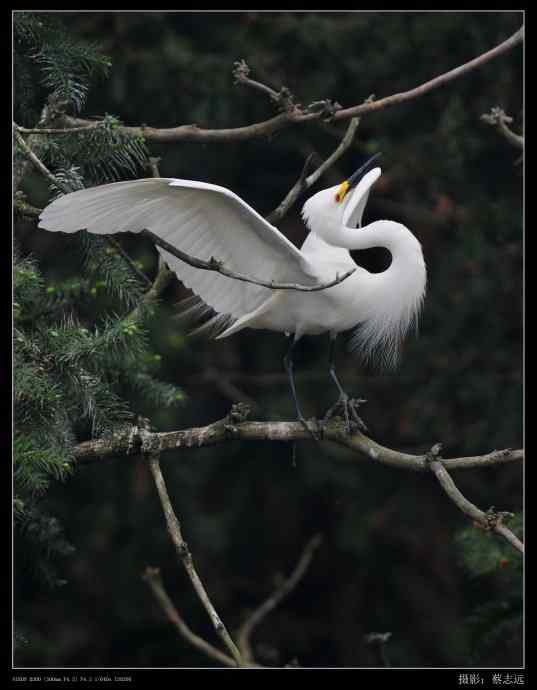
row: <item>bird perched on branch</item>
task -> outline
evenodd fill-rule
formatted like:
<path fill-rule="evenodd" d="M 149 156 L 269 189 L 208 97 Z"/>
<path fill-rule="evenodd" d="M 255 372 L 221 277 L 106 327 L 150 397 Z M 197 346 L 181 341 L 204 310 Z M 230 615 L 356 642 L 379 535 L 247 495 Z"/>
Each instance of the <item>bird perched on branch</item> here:
<path fill-rule="evenodd" d="M 239 197 L 226 188 L 201 182 L 169 178 L 154 178 L 114 183 L 73 192 L 56 199 L 41 213 L 39 227 L 49 230 L 72 233 L 82 229 L 98 234 L 150 231 L 160 253 L 179 278 L 195 295 L 184 307 L 189 315 L 207 319 L 204 325 L 217 338 L 227 337 L 245 328 L 274 330 L 292 336 L 291 344 L 284 359 L 298 418 L 313 436 L 298 403 L 293 372 L 293 349 L 303 335 L 330 334 L 329 372 L 338 389 L 347 429 L 362 423 L 351 400 L 337 378 L 335 366 L 335 342 L 338 334 L 352 329 L 350 347 L 366 358 L 378 358 L 388 366 L 396 363 L 403 338 L 419 314 L 426 288 L 426 269 L 420 243 L 407 227 L 397 222 L 382 219 L 362 227 L 361 221 L 371 188 L 382 173 L 379 167 L 368 170 L 375 156 L 342 184 L 320 191 L 307 200 L 301 213 L 310 231 L 300 250 Z M 354 268 L 352 275 L 331 287 L 315 291 L 276 289 L 197 268 L 167 250 L 175 248 L 192 257 L 206 261 L 216 260 L 228 269 L 277 284 L 293 282 L 306 287 L 330 282 Z M 384 246 L 391 254 L 391 264 L 384 272 L 373 274 L 355 264 L 349 251 Z"/>

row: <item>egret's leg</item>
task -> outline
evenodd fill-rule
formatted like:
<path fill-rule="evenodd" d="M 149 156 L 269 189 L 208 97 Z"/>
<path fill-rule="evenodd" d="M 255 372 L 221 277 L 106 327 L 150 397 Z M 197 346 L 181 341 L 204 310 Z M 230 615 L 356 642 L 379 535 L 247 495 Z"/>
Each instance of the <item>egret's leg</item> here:
<path fill-rule="evenodd" d="M 297 418 L 312 437 L 314 440 L 318 440 L 316 435 L 310 428 L 300 409 L 295 386 L 294 375 L 293 351 L 295 346 L 298 341 L 295 337 L 293 340 L 283 360 L 286 371 L 288 375 L 290 385 L 296 410 Z"/>
<path fill-rule="evenodd" d="M 329 418 L 335 409 L 341 404 L 344 412 L 346 429 L 350 434 L 351 428 L 351 424 L 349 414 L 349 409 L 353 419 L 360 429 L 367 430 L 363 421 L 356 412 L 355 406 L 366 401 L 362 400 L 356 400 L 349 398 L 349 396 L 344 390 L 339 381 L 336 373 L 335 358 L 335 347 L 337 334 L 330 334 L 329 357 L 329 372 L 331 377 L 339 390 L 340 396 L 336 403 L 328 412 L 324 419 Z"/>

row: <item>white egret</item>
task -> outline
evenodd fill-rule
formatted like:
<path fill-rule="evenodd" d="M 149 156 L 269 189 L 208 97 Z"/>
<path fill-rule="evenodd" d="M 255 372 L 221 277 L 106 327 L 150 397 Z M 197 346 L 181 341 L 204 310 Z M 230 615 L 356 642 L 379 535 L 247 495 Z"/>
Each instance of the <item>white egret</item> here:
<path fill-rule="evenodd" d="M 154 178 L 114 183 L 73 192 L 56 199 L 41 213 L 39 227 L 54 231 L 73 232 L 84 229 L 97 234 L 149 231 L 191 256 L 208 261 L 213 257 L 232 270 L 268 281 L 313 285 L 328 282 L 352 268 L 356 271 L 341 283 L 320 291 L 276 290 L 191 267 L 158 245 L 158 251 L 183 283 L 196 295 L 189 309 L 200 315 L 214 313 L 209 322 L 217 338 L 227 337 L 245 328 L 274 330 L 293 336 L 291 345 L 284 359 L 298 418 L 309 431 L 298 402 L 293 373 L 293 348 L 303 335 L 330 334 L 330 374 L 339 391 L 348 431 L 350 427 L 349 409 L 356 423 L 362 423 L 337 377 L 335 366 L 335 341 L 338 333 L 354 329 L 349 345 L 367 358 L 377 356 L 390 366 L 396 362 L 402 339 L 419 314 L 426 288 L 426 269 L 420 243 L 405 225 L 389 220 L 379 220 L 361 227 L 362 216 L 372 186 L 382 173 L 378 167 L 366 172 L 373 158 L 342 184 L 320 191 L 307 200 L 303 207 L 302 216 L 310 231 L 300 250 L 239 197 L 228 189 L 207 183 L 169 178 Z M 391 265 L 382 273 L 371 273 L 353 262 L 349 251 L 384 246 L 392 255 Z"/>

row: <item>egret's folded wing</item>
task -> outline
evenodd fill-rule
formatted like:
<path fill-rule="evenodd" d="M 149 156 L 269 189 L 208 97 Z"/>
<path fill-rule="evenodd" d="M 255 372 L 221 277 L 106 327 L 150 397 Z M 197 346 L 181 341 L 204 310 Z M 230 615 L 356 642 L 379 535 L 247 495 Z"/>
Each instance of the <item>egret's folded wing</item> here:
<path fill-rule="evenodd" d="M 74 192 L 56 199 L 41 213 L 39 227 L 54 231 L 73 232 L 82 229 L 99 234 L 111 234 L 119 232 L 137 232 L 147 229 L 189 255 L 208 261 L 213 257 L 230 269 L 265 281 L 290 282 L 312 285 L 316 283 L 315 273 L 306 257 L 274 227 L 231 191 L 219 186 L 199 182 L 169 178 L 150 178 L 141 180 L 120 182 Z M 185 285 L 190 288 L 217 312 L 229 314 L 237 318 L 253 310 L 271 295 L 269 289 L 191 267 L 158 246 L 159 252 Z"/>

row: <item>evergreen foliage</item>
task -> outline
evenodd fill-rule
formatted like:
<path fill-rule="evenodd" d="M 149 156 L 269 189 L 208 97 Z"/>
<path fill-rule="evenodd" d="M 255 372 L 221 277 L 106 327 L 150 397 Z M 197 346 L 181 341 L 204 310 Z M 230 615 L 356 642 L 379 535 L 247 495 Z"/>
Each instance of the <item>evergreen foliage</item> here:
<path fill-rule="evenodd" d="M 97 285 L 108 290 L 102 274 L 94 270 L 79 281 L 68 280 L 58 285 L 46 284 L 34 259 L 16 252 L 14 267 L 14 385 L 15 419 L 14 454 L 15 518 L 27 540 L 36 550 L 36 570 L 53 583 L 52 568 L 41 555 L 67 552 L 63 543 L 56 547 L 61 530 L 55 519 L 40 511 L 41 501 L 52 480 L 65 480 L 73 471 L 72 449 L 80 440 L 113 434 L 134 419 L 134 414 L 124 396 L 129 389 L 153 402 L 166 406 L 177 404 L 183 398 L 180 388 L 154 378 L 159 359 L 150 349 L 143 321 L 151 312 L 151 308 L 140 306 L 134 319 L 129 311 L 122 316 L 105 314 L 91 325 L 80 318 L 86 302 L 97 299 Z M 106 263 L 102 269 L 114 274 L 114 264 Z"/>
<path fill-rule="evenodd" d="M 101 53 L 96 45 L 73 39 L 65 29 L 58 15 L 28 12 L 14 12 L 15 73 L 17 82 L 15 105 L 25 123 L 32 124 L 43 105 L 43 92 L 53 95 L 55 102 L 72 107 L 77 113 L 81 110 L 85 102 L 91 80 L 98 76 L 106 76 L 111 65 L 110 59 Z"/>
<path fill-rule="evenodd" d="M 91 83 L 107 76 L 111 65 L 110 58 L 102 54 L 97 44 L 73 39 L 66 30 L 60 18 L 54 15 L 28 12 L 16 12 L 14 16 L 15 74 L 15 118 L 21 124 L 33 127 L 38 123 L 51 125 L 62 112 L 79 113 L 84 106 Z M 143 138 L 118 130 L 119 120 L 108 113 L 96 126 L 83 133 L 63 134 L 40 141 L 39 152 L 44 162 L 53 167 L 60 185 L 51 189 L 53 196 L 61 193 L 137 175 L 147 163 L 147 151 Z"/>
<path fill-rule="evenodd" d="M 77 274 L 46 281 L 35 258 L 16 248 L 14 256 L 14 454 L 14 512 L 17 535 L 18 564 L 23 564 L 50 586 L 64 583 L 55 566 L 56 559 L 73 551 L 58 520 L 46 512 L 46 493 L 52 482 L 66 480 L 73 472 L 73 447 L 82 440 L 113 434 L 135 418 L 128 397 L 134 390 L 138 399 L 173 407 L 184 397 L 178 386 L 158 380 L 159 358 L 150 347 L 145 323 L 156 307 L 143 304 L 144 285 L 127 260 L 105 239 L 81 233 L 70 243 L 73 259 L 80 259 Z M 96 45 L 73 39 L 54 15 L 17 11 L 14 16 L 15 51 L 16 117 L 31 127 L 43 121 L 42 108 L 46 98 L 56 108 L 81 110 L 92 80 L 107 74 L 111 61 L 100 53 Z M 147 159 L 143 141 L 120 132 L 116 118 L 109 116 L 88 133 L 40 138 L 39 154 L 51 168 L 57 183 L 50 187 L 50 197 L 138 172 Z"/>

